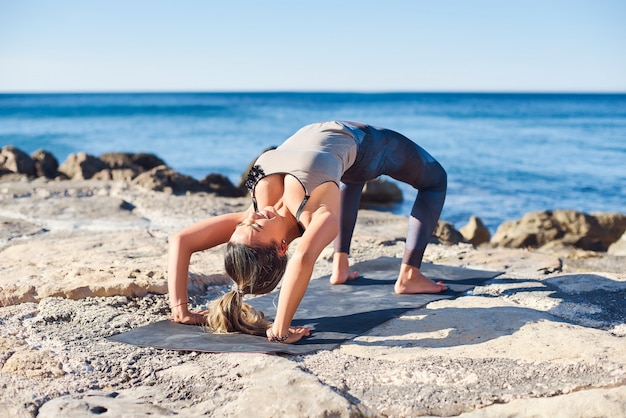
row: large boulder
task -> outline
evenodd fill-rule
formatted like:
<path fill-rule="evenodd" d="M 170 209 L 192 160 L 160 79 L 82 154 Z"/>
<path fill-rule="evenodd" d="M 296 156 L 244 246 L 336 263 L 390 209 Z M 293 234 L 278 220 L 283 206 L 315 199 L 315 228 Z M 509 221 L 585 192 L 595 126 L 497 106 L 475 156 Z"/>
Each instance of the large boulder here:
<path fill-rule="evenodd" d="M 618 256 L 626 256 L 626 231 L 621 237 L 621 238 L 609 246 L 608 250 L 608 254 Z"/>
<path fill-rule="evenodd" d="M 160 165 L 148 171 L 142 173 L 132 180 L 134 183 L 151 190 L 168 192 L 178 195 L 188 192 L 198 192 L 203 191 L 203 188 L 197 180 L 189 176 L 183 175 L 164 165 Z"/>
<path fill-rule="evenodd" d="M 80 151 L 79 153 L 74 154 L 70 154 L 65 162 L 59 167 L 59 171 L 64 174 L 69 178 L 75 180 L 84 180 L 91 179 L 98 172 L 109 169 L 108 164 L 98 158 Z"/>
<path fill-rule="evenodd" d="M 435 230 L 433 236 L 438 239 L 440 243 L 448 245 L 457 244 L 467 241 L 459 231 L 455 229 L 454 225 L 452 223 L 441 220 L 439 220 Z"/>
<path fill-rule="evenodd" d="M 459 230 L 459 231 L 466 240 L 475 246 L 478 246 L 482 244 L 489 243 L 491 238 L 491 234 L 480 218 L 475 216 L 471 216 L 468 223 Z"/>
<path fill-rule="evenodd" d="M 246 193 L 237 187 L 224 175 L 214 173 L 207 176 L 199 182 L 203 190 L 209 193 L 213 193 L 219 196 L 226 197 L 241 197 L 246 195 Z"/>
<path fill-rule="evenodd" d="M 608 247 L 620 237 L 626 230 L 626 215 L 614 213 L 608 214 L 588 214 L 572 210 L 556 210 L 552 211 L 537 211 L 528 213 L 518 220 L 505 222 L 499 226 L 490 243 L 496 247 L 519 248 L 538 248 L 548 244 L 576 247 L 584 250 L 599 251 L 607 251 Z"/>
<path fill-rule="evenodd" d="M 36 176 L 35 165 L 31 157 L 27 154 L 19 149 L 11 145 L 3 147 L 0 151 L 0 167 L 8 171 L 29 176 Z"/>
<path fill-rule="evenodd" d="M 361 205 L 366 206 L 370 204 L 385 205 L 399 203 L 403 201 L 403 194 L 397 184 L 387 180 L 378 178 L 367 182 L 364 187 L 361 198 Z"/>
<path fill-rule="evenodd" d="M 609 247 L 620 239 L 626 231 L 626 214 L 614 213 L 593 213 L 592 215 L 597 221 L 601 231 L 602 240 L 603 244 Z"/>
<path fill-rule="evenodd" d="M 107 164 L 110 170 L 101 172 L 98 177 L 107 180 L 119 180 L 130 181 L 142 173 L 151 170 L 156 167 L 161 166 L 166 166 L 165 162 L 153 154 L 139 153 L 105 153 L 100 156 L 100 159 Z"/>
<path fill-rule="evenodd" d="M 42 149 L 39 149 L 32 154 L 31 157 L 34 164 L 35 171 L 35 175 L 39 177 L 45 177 L 49 179 L 55 178 L 59 176 L 59 164 L 57 159 L 49 152 Z"/>
<path fill-rule="evenodd" d="M 158 157 L 152 154 L 142 153 L 105 153 L 100 156 L 101 160 L 108 164 L 111 169 L 125 169 L 129 168 L 135 170 L 138 174 L 142 172 L 147 171 L 159 166 L 166 165 L 166 163 Z"/>

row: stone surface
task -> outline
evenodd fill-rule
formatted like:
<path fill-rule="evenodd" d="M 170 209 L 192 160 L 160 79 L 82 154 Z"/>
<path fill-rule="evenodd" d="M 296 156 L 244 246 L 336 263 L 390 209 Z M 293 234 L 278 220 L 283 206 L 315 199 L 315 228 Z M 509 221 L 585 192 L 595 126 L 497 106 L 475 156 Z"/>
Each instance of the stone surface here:
<path fill-rule="evenodd" d="M 1 370 L 2 373 L 15 374 L 31 378 L 54 378 L 62 376 L 66 373 L 61 369 L 61 363 L 51 354 L 49 350 L 21 350 L 14 353 L 5 361 Z"/>
<path fill-rule="evenodd" d="M 137 173 L 150 170 L 158 166 L 167 165 L 164 161 L 155 155 L 144 153 L 105 153 L 100 156 L 100 159 L 106 163 L 112 169 L 118 169 L 129 168 L 137 172 Z"/>
<path fill-rule="evenodd" d="M 71 179 L 78 180 L 83 180 L 92 178 L 98 172 L 109 168 L 107 164 L 98 158 L 80 151 L 79 153 L 71 154 L 66 159 L 59 168 L 59 171 Z"/>
<path fill-rule="evenodd" d="M 620 239 L 612 244 L 611 245 L 608 249 L 608 253 L 615 256 L 626 256 L 626 231 L 620 238 Z M 624 262 L 626 266 L 626 259 Z"/>
<path fill-rule="evenodd" d="M 220 174 L 210 174 L 203 178 L 200 182 L 201 187 L 208 193 L 214 193 L 218 196 L 231 197 L 241 197 L 246 195 L 246 193 L 234 186 L 230 180 L 226 177 Z"/>
<path fill-rule="evenodd" d="M 56 158 L 49 152 L 40 149 L 36 151 L 31 155 L 34 165 L 35 172 L 34 174 L 39 177 L 45 177 L 49 179 L 56 178 L 59 174 L 58 170 L 59 164 Z"/>
<path fill-rule="evenodd" d="M 548 244 L 553 245 L 558 244 L 576 247 L 584 250 L 601 251 L 606 251 L 611 244 L 618 240 L 621 235 L 626 231 L 626 214 L 607 213 L 587 214 L 571 210 L 556 210 L 552 211 L 545 211 L 531 212 L 525 215 L 520 220 L 506 222 L 500 225 L 490 242 L 495 246 L 514 248 L 524 248 L 529 247 L 538 248 Z"/>
<path fill-rule="evenodd" d="M 365 184 L 361 197 L 361 205 L 376 204 L 380 204 L 387 205 L 402 202 L 403 198 L 402 192 L 396 183 L 394 183 L 385 179 L 378 178 L 370 181 Z"/>
<path fill-rule="evenodd" d="M 459 418 L 498 418 L 502 417 L 515 418 L 540 417 L 567 418 L 573 417 L 584 418 L 609 417 L 621 417 L 626 416 L 626 386 L 615 388 L 592 389 L 559 396 L 558 403 L 551 399 L 542 398 L 522 399 L 514 400 L 506 404 L 502 404 L 459 415 Z"/>
<path fill-rule="evenodd" d="M 441 243 L 448 244 L 457 244 L 462 242 L 466 242 L 466 240 L 462 234 L 458 231 L 457 231 L 452 223 L 439 220 L 433 235 L 439 239 Z"/>
<path fill-rule="evenodd" d="M 159 191 L 164 191 L 175 194 L 183 194 L 189 191 L 201 191 L 202 189 L 198 181 L 189 176 L 183 175 L 166 166 L 162 165 L 140 174 L 132 182 L 150 190 Z"/>
<path fill-rule="evenodd" d="M 0 151 L 0 167 L 11 172 L 31 176 L 35 176 L 35 165 L 32 159 L 23 151 L 13 146 L 9 145 L 3 147 Z"/>
<path fill-rule="evenodd" d="M 490 242 L 491 236 L 490 232 L 484 224 L 481 219 L 475 216 L 471 216 L 467 224 L 460 229 L 459 231 L 463 236 L 465 240 L 476 246 Z"/>
<path fill-rule="evenodd" d="M 334 350 L 298 356 L 272 356 L 260 354 L 174 352 L 109 342 L 107 336 L 170 317 L 165 286 L 167 236 L 197 221 L 227 211 L 244 210 L 250 203 L 248 198 L 222 198 L 207 194 L 176 195 L 151 191 L 125 181 L 57 181 L 17 179 L 0 183 L 0 296 L 4 306 L 0 308 L 0 416 L 20 417 L 123 416 L 251 416 L 312 417 L 503 416 L 572 417 L 623 416 L 626 399 L 626 276 L 622 257 L 600 253 L 544 252 L 521 249 L 478 247 L 468 243 L 428 246 L 424 261 L 504 272 L 499 276 L 457 299 L 434 302 L 384 324 Z M 354 235 L 351 258 L 354 263 L 381 256 L 402 257 L 408 218 L 381 212 L 361 210 Z M 222 247 L 192 256 L 189 282 L 191 307 L 198 310 L 230 287 L 223 273 Z M 329 245 L 316 265 L 314 277 L 330 273 L 332 250 Z"/>

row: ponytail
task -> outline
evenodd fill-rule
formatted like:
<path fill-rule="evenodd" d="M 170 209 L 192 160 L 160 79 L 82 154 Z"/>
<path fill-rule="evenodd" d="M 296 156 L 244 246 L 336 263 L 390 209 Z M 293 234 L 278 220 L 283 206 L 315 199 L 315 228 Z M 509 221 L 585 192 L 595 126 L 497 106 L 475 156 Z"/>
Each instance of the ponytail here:
<path fill-rule="evenodd" d="M 262 312 L 258 312 L 248 304 L 243 303 L 243 295 L 236 290 L 232 290 L 216 300 L 211 304 L 207 318 L 207 322 L 209 326 L 214 332 L 221 333 L 240 332 L 255 335 L 265 335 L 266 329 L 271 325 L 264 317 Z"/>
<path fill-rule="evenodd" d="M 238 332 L 256 335 L 264 335 L 271 323 L 265 319 L 263 312 L 257 311 L 251 306 L 243 302 L 243 294 L 265 294 L 271 292 L 277 285 L 285 272 L 287 261 L 287 255 L 279 256 L 277 245 L 253 248 L 245 245 L 228 243 L 225 256 L 225 271 L 235 283 L 235 288 L 212 303 L 207 318 L 208 325 L 214 332 L 221 333 Z"/>

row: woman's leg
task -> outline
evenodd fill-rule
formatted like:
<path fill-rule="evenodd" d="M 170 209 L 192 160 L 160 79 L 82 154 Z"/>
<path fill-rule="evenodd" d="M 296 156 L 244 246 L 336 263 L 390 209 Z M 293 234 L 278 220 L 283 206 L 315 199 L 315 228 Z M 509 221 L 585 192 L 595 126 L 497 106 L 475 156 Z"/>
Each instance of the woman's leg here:
<path fill-rule="evenodd" d="M 334 242 L 335 253 L 333 259 L 333 266 L 330 280 L 331 284 L 341 284 L 357 277 L 357 273 L 350 270 L 348 257 L 350 249 L 351 240 L 356 222 L 362 191 L 365 183 L 355 183 L 347 184 L 341 183 L 341 215 L 339 232 Z"/>
<path fill-rule="evenodd" d="M 409 219 L 406 244 L 401 267 L 394 289 L 396 293 L 438 293 L 447 289 L 444 284 L 434 282 L 423 275 L 420 269 L 423 256 L 427 245 L 437 224 L 445 197 L 445 188 L 444 191 L 438 190 L 420 190 L 412 210 Z"/>
<path fill-rule="evenodd" d="M 444 204 L 447 186 L 447 175 L 444 169 L 429 153 L 407 138 L 392 131 L 383 132 L 386 143 L 385 150 L 389 153 L 385 159 L 386 171 L 388 175 L 413 187 L 418 190 L 417 196 L 412 208 L 409 219 L 406 243 L 399 275 L 395 287 L 396 293 L 436 293 L 446 290 L 447 286 L 434 282 L 423 275 L 420 270 L 423 255 L 435 229 Z"/>

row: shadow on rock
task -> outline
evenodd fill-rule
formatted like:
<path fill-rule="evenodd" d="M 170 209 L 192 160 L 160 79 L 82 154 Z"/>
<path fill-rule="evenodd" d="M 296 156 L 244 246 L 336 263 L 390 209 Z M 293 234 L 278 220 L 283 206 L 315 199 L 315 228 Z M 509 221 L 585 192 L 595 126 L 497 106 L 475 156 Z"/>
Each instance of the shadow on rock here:
<path fill-rule="evenodd" d="M 490 307 L 486 308 L 454 308 L 424 309 L 412 311 L 417 320 L 406 321 L 401 319 L 383 326 L 381 331 L 385 337 L 373 337 L 375 341 L 354 340 L 351 344 L 367 346 L 418 346 L 426 348 L 438 348 L 477 344 L 513 334 L 526 324 L 532 323 L 546 318 L 546 314 L 532 309 L 520 307 Z"/>

